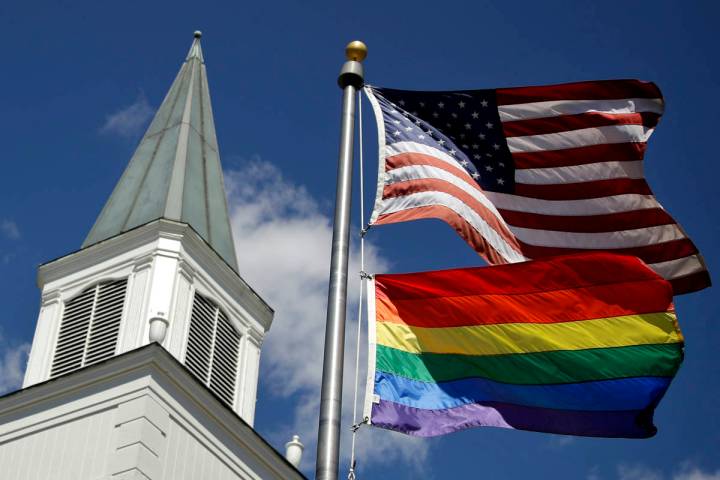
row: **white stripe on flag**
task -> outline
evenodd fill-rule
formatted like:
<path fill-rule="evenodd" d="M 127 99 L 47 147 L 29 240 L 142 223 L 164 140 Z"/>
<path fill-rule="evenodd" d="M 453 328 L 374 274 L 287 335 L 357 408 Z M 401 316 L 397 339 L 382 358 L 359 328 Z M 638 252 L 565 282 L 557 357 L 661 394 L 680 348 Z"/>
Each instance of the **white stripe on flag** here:
<path fill-rule="evenodd" d="M 705 268 L 697 255 L 690 256 L 668 261 L 651 264 L 647 265 L 657 273 L 666 279 L 670 279 L 677 278 L 701 271 L 705 270 Z"/>
<path fill-rule="evenodd" d="M 610 161 L 581 165 L 547 168 L 520 169 L 515 171 L 515 182 L 525 184 L 538 184 L 547 185 L 554 184 L 575 183 L 618 178 L 626 178 L 639 179 L 643 178 L 643 161 L 626 161 L 622 162 Z"/>
<path fill-rule="evenodd" d="M 478 213 L 463 202 L 452 195 L 442 192 L 434 191 L 432 192 L 420 192 L 398 197 L 386 198 L 381 201 L 380 215 L 383 215 L 425 206 L 443 206 L 458 214 L 480 235 L 485 238 L 489 245 L 494 249 L 506 260 L 510 263 L 524 261 L 525 257 L 511 247 Z"/>
<path fill-rule="evenodd" d="M 511 153 L 560 150 L 595 145 L 634 142 L 632 143 L 645 142 L 651 135 L 654 129 L 639 125 L 612 125 L 607 126 L 582 129 L 539 135 L 512 137 L 507 138 L 507 143 Z"/>
<path fill-rule="evenodd" d="M 405 153 L 418 153 L 427 155 L 433 157 L 459 169 L 463 170 L 457 159 L 438 149 L 427 145 L 414 142 L 404 141 L 390 144 L 385 146 L 384 153 L 385 158 L 398 154 Z"/>
<path fill-rule="evenodd" d="M 622 114 L 640 112 L 650 112 L 662 114 L 664 109 L 662 99 L 631 98 L 633 99 L 604 100 L 561 100 L 497 106 L 502 122 L 509 121 L 522 120 L 580 114 L 588 112 L 598 112 L 616 114 Z"/>
<path fill-rule="evenodd" d="M 418 165 L 394 169 L 386 173 L 386 184 L 391 184 L 399 182 L 412 180 L 435 179 L 446 181 L 461 189 L 470 195 L 495 215 L 500 223 L 505 224 L 505 222 L 500 214 L 490 200 L 475 186 L 469 184 L 460 178 L 442 169 L 432 166 Z"/>
<path fill-rule="evenodd" d="M 547 215 L 572 216 L 582 216 L 599 215 L 654 208 L 663 208 L 652 195 L 626 194 L 589 199 L 575 200 L 543 200 L 496 192 L 484 192 L 490 200 L 499 210 L 506 210 Z"/>
<path fill-rule="evenodd" d="M 550 231 L 509 226 L 510 229 L 517 238 L 525 243 L 536 246 L 581 249 L 615 249 L 641 247 L 686 238 L 682 231 L 674 224 L 612 232 L 586 233 Z"/>

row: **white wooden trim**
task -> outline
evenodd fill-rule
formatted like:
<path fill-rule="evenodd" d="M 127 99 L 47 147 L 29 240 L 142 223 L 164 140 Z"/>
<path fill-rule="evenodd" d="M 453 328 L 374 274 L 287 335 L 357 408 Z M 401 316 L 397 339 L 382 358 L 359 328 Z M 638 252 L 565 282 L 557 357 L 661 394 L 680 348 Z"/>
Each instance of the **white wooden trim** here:
<path fill-rule="evenodd" d="M 197 286 L 195 282 L 193 282 L 190 287 L 189 292 L 188 307 L 186 311 L 183 328 L 182 336 L 183 340 L 182 344 L 182 348 L 178 357 L 175 357 L 185 366 L 188 347 L 188 342 L 192 313 L 194 298 L 197 291 Z"/>
<path fill-rule="evenodd" d="M 100 283 L 124 278 L 128 280 L 116 350 L 117 355 L 148 344 L 149 319 L 160 311 L 169 322 L 167 334 L 163 346 L 176 358 L 185 363 L 193 297 L 196 292 L 212 300 L 227 316 L 231 325 L 240 336 L 235 395 L 233 399 L 234 410 L 250 421 L 254 415 L 261 345 L 272 321 L 273 311 L 191 228 L 182 223 L 161 219 L 40 266 L 38 277 L 47 308 L 41 309 L 24 385 L 29 386 L 47 380 L 51 372 L 65 302 Z M 48 303 L 53 295 L 57 303 Z"/>
<path fill-rule="evenodd" d="M 63 303 L 70 302 L 79 296 L 87 290 L 97 287 L 101 283 L 111 282 L 120 280 L 127 279 L 131 276 L 132 272 L 127 269 L 127 266 L 122 266 L 110 272 L 100 271 L 102 272 L 90 272 L 82 278 L 75 280 L 71 285 L 67 285 L 61 289 L 61 296 Z"/>
<path fill-rule="evenodd" d="M 222 478 L 292 480 L 305 478 L 295 469 L 256 432 L 216 398 L 163 349 L 157 346 L 148 346 L 27 389 L 0 398 L 0 455 L 34 435 L 44 435 L 47 439 L 73 428 L 71 424 L 97 414 L 116 412 L 113 416 L 116 422 L 91 423 L 95 437 L 104 432 L 110 448 L 104 458 L 82 456 L 82 445 L 74 445 L 73 452 L 83 461 L 101 463 L 110 466 L 118 447 L 125 444 L 117 436 L 120 432 L 118 427 L 131 418 L 146 419 L 167 436 L 159 439 L 166 445 L 177 439 L 178 427 L 189 434 L 188 438 L 197 448 L 202 448 L 231 470 L 231 476 Z M 30 458 L 60 459 L 70 451 L 64 442 L 33 442 L 21 457 L 26 460 Z M 22 477 L 15 475 L 16 468 L 6 469 L 3 479 L 16 480 L 38 476 L 33 474 L 32 467 L 36 465 L 47 471 L 48 462 L 21 462 Z M 159 444 L 160 467 L 167 464 L 168 454 Z M 151 447 L 153 439 L 147 437 L 148 432 L 142 432 L 139 442 Z M 157 471 L 152 480 L 171 480 L 167 472 Z M 63 469 L 68 465 L 56 461 L 53 465 L 58 468 L 57 476 L 65 478 Z M 81 441 L 86 430 L 77 432 Z"/>

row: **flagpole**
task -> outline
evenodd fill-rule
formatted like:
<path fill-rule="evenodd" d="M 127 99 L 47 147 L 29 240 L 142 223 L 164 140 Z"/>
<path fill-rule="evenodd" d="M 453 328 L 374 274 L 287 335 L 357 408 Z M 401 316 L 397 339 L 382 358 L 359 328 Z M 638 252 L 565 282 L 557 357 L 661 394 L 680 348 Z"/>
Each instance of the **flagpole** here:
<path fill-rule="evenodd" d="M 316 468 L 316 480 L 338 480 L 338 471 L 345 330 L 349 244 L 349 233 L 352 181 L 355 103 L 356 91 L 363 86 L 364 78 L 362 63 L 367 54 L 367 48 L 362 42 L 354 41 L 347 45 L 345 62 L 338 78 L 338 83 L 343 92 L 340 145 L 338 164 L 336 200 L 333 232 L 326 325 Z"/>

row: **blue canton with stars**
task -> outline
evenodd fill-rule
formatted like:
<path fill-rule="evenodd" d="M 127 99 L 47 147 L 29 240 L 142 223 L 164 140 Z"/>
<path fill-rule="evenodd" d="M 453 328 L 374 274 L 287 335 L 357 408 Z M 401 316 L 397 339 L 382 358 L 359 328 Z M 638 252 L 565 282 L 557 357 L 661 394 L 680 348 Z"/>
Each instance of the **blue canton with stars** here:
<path fill-rule="evenodd" d="M 406 91 L 371 87 L 382 109 L 385 126 L 386 144 L 409 141 L 433 147 L 450 155 L 473 177 L 483 190 L 510 193 L 514 190 L 514 164 L 505 139 L 496 103 L 495 90 L 476 90 L 441 92 Z"/>

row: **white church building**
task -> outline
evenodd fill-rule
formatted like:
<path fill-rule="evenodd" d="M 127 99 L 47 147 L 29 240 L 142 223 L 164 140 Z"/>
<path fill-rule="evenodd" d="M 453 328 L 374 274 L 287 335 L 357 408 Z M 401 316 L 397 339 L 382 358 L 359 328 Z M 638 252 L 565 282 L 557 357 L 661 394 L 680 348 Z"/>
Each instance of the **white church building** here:
<path fill-rule="evenodd" d="M 39 266 L 38 281 L 42 296 L 39 315 L 22 389 L 0 398 L 0 477 L 4 480 L 108 480 L 301 479 L 305 477 L 253 429 L 261 346 L 273 320 L 273 309 L 240 277 L 230 225 L 200 35 L 197 31 L 189 54 L 126 169 L 79 250 Z M 291 458 L 295 463 L 302 448 L 296 438 L 290 445 Z"/>

